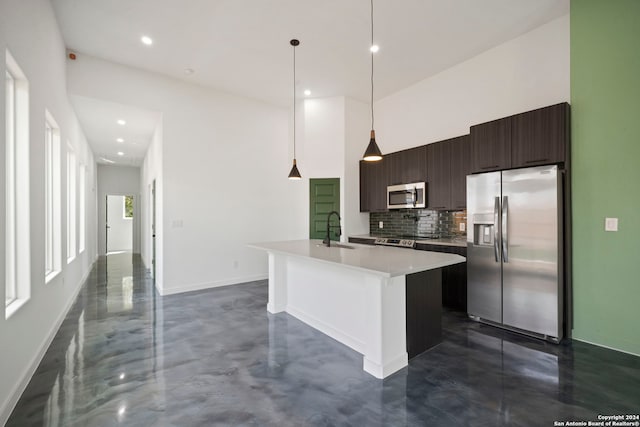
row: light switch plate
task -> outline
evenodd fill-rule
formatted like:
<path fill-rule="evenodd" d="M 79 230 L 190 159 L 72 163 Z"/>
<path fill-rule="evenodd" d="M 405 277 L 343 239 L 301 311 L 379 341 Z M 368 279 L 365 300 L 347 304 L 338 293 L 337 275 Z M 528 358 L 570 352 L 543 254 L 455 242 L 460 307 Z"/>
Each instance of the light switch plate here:
<path fill-rule="evenodd" d="M 464 232 L 466 229 L 466 224 L 463 222 L 462 221 L 459 225 L 459 231 L 460 231 Z"/>
<path fill-rule="evenodd" d="M 383 221 L 379 221 L 379 229 L 383 229 Z"/>
<path fill-rule="evenodd" d="M 605 231 L 618 231 L 618 218 L 605 218 Z"/>

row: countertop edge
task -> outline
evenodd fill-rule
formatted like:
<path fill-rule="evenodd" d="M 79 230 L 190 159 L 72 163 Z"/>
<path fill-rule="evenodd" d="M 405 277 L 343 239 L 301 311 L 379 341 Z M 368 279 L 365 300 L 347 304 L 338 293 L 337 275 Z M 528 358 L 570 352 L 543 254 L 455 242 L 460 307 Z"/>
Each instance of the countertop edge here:
<path fill-rule="evenodd" d="M 400 270 L 389 272 L 385 272 L 378 270 L 374 270 L 348 264 L 340 263 L 333 261 L 320 258 L 311 257 L 305 254 L 300 254 L 284 250 L 260 246 L 261 243 L 247 244 L 247 247 L 265 251 L 268 253 L 272 252 L 277 254 L 312 260 L 322 263 L 341 266 L 341 267 L 366 273 L 386 278 L 391 278 L 425 271 L 432 270 L 466 262 L 465 258 L 456 254 L 446 254 L 456 261 L 443 261 L 430 265 L 428 269 L 412 270 Z M 353 245 L 359 245 L 356 243 L 349 243 Z M 399 248 L 395 248 L 393 249 L 406 250 Z M 350 249 L 340 249 L 343 250 L 352 250 Z M 363 246 L 371 246 L 369 245 L 360 245 Z M 270 242 L 264 242 L 265 244 Z"/>

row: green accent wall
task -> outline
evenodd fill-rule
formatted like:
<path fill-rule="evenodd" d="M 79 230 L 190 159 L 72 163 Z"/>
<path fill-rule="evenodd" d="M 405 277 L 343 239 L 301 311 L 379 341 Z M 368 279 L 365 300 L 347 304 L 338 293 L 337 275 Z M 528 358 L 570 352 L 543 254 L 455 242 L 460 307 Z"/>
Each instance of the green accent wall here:
<path fill-rule="evenodd" d="M 640 0 L 571 0 L 571 49 L 572 158 L 573 256 L 574 338 L 640 355 L 640 35 Z M 605 217 L 619 217 L 619 232 L 604 232 Z"/>

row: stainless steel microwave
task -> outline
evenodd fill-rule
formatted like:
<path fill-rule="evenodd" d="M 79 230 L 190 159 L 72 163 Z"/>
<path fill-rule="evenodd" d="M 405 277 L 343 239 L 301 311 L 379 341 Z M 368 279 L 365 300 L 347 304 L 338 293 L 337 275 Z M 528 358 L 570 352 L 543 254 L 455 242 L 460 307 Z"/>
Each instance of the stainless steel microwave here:
<path fill-rule="evenodd" d="M 426 182 L 419 182 L 415 183 L 387 186 L 387 208 L 390 209 L 415 208 L 426 208 Z"/>

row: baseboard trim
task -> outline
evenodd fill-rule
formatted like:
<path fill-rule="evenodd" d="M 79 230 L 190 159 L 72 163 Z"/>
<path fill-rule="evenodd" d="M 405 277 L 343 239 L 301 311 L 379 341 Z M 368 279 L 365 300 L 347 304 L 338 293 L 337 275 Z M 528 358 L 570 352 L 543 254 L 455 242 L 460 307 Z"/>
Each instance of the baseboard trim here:
<path fill-rule="evenodd" d="M 4 402 L 0 409 L 0 426 L 4 426 L 8 420 L 15 407 L 37 369 L 58 331 L 61 325 L 75 302 L 82 287 L 88 278 L 98 258 L 97 256 L 94 261 L 89 267 L 77 286 L 67 304 L 49 331 L 45 340 L 32 359 L 21 377 L 21 381 L 16 384 L 11 392 L 8 400 Z"/>
<path fill-rule="evenodd" d="M 640 357 L 640 354 L 635 353 L 617 348 L 586 340 L 573 337 L 572 340 L 577 341 L 578 341 L 589 344 L 599 347 L 627 354 L 638 357 Z"/>
<path fill-rule="evenodd" d="M 178 287 L 163 287 L 161 290 L 157 285 L 156 288 L 162 297 L 164 296 L 201 290 L 225 286 L 241 284 L 254 281 L 265 280 L 268 278 L 268 274 L 264 274 L 252 275 L 220 280 L 219 281 L 198 283 L 194 284 L 185 285 Z"/>
<path fill-rule="evenodd" d="M 365 348 L 365 343 L 354 337 L 341 331 L 334 327 L 289 305 L 288 304 L 285 311 L 289 314 L 306 324 L 312 327 L 361 354 L 364 354 Z"/>

